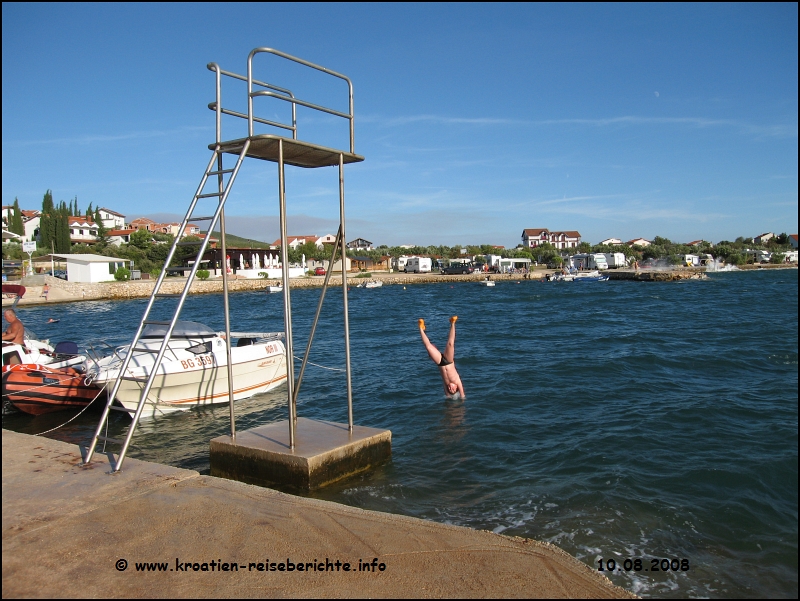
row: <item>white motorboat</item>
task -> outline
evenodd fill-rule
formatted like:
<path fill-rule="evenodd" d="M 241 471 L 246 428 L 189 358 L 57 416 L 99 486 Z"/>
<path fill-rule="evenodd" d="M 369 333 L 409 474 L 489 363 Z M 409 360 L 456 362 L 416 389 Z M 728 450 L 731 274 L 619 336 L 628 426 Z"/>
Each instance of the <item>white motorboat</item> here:
<path fill-rule="evenodd" d="M 223 335 L 202 324 L 180 320 L 175 327 L 147 400 L 142 416 L 148 418 L 201 405 L 229 402 L 226 344 Z M 230 338 L 239 340 L 231 350 L 234 400 L 241 400 L 272 389 L 285 382 L 287 373 L 283 333 L 232 333 Z M 168 329 L 165 325 L 146 325 L 115 398 L 127 409 L 136 409 L 143 389 L 155 363 L 155 358 Z M 111 392 L 125 358 L 130 349 L 129 345 L 115 349 L 110 356 L 88 361 L 87 379 Z"/>
<path fill-rule="evenodd" d="M 268 294 L 271 293 L 282 293 L 284 289 L 282 285 L 271 285 L 267 287 L 266 291 Z"/>
<path fill-rule="evenodd" d="M 48 340 L 40 340 L 26 327 L 24 343 L 21 345 L 6 341 L 2 342 L 2 365 L 6 366 L 12 363 L 46 365 L 52 369 L 56 369 L 81 365 L 85 362 L 86 356 L 78 353 L 77 345 L 71 342 L 61 342 L 55 348 L 50 345 Z"/>
<path fill-rule="evenodd" d="M 548 281 L 582 282 L 608 281 L 609 277 L 601 275 L 597 269 L 593 271 L 585 272 L 563 273 L 555 273 L 548 277 Z"/>
<path fill-rule="evenodd" d="M 479 282 L 480 285 L 488 287 L 495 287 L 496 284 L 495 281 L 490 280 L 486 279 L 488 280 L 483 280 Z"/>
<path fill-rule="evenodd" d="M 372 281 L 364 283 L 363 287 L 366 288 L 378 288 L 383 286 L 383 282 L 379 280 L 375 281 Z"/>

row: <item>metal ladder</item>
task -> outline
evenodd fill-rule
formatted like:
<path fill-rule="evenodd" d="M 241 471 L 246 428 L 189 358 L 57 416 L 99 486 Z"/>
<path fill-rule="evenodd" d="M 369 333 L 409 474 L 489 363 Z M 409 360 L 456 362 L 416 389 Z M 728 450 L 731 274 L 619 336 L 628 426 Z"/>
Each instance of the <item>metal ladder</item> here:
<path fill-rule="evenodd" d="M 244 159 L 250 146 L 249 138 L 243 145 L 234 169 L 223 169 L 222 150 L 219 142 L 215 147 L 211 158 L 166 259 L 164 267 L 155 285 L 138 328 L 121 367 L 112 389 L 108 394 L 107 402 L 85 458 L 84 465 L 90 464 L 99 440 L 121 445 L 119 456 L 112 466 L 112 472 L 118 472 L 121 468 L 157 373 L 168 347 L 176 324 L 215 227 L 222 220 L 221 232 L 224 232 L 224 205 Z M 179 246 L 194 245 L 200 245 L 183 291 L 179 294 L 160 293 L 160 289 L 168 272 L 179 268 L 169 268 Z M 101 434 L 112 410 L 134 413 L 125 440 L 107 437 Z M 143 386 L 136 410 L 112 405 L 123 380 L 138 381 Z M 131 359 L 135 353 L 156 353 L 156 358 L 147 378 L 137 378 L 126 375 Z M 137 346 L 147 325 L 167 326 L 167 331 L 159 350 L 141 348 Z M 156 321 L 149 318 L 157 299 L 178 297 L 178 302 L 170 321 Z M 190 221 L 210 221 L 206 234 L 201 242 L 180 242 L 186 235 L 186 227 Z M 193 216 L 199 200 L 206 198 L 216 198 L 218 202 L 213 216 Z M 230 336 L 226 336 L 229 390 L 232 395 L 232 376 Z M 217 192 L 203 193 L 209 178 L 217 178 Z M 227 304 L 227 281 L 226 266 L 223 264 L 223 281 L 226 294 L 225 299 Z M 226 251 L 224 233 L 221 234 L 223 257 Z M 226 310 L 226 331 L 230 328 L 228 311 Z M 229 176 L 226 183 L 225 175 Z"/>

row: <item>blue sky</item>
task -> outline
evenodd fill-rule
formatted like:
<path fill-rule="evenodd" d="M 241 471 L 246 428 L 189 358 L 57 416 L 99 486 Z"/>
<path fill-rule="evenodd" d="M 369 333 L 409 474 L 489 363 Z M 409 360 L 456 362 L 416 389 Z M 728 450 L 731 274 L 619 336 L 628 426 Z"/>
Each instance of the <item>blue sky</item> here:
<path fill-rule="evenodd" d="M 205 65 L 213 60 L 224 69 L 245 74 L 248 51 L 258 46 L 273 47 L 348 75 L 355 82 L 355 150 L 367 160 L 345 169 L 348 238 L 364 237 L 378 244 L 518 244 L 523 227 L 579 231 L 584 240 L 664 236 L 677 241 L 730 239 L 767 232 L 798 232 L 798 17 L 796 4 L 604 5 L 123 4 L 3 4 L 3 205 L 18 197 L 23 208 L 40 208 L 44 191 L 52 188 L 55 199 L 104 206 L 128 215 L 180 220 L 202 175 L 214 137 L 214 114 L 205 107 L 214 97 L 214 77 Z M 246 163 L 225 209 L 231 233 L 268 241 L 277 239 L 277 166 L 252 159 Z M 334 234 L 338 219 L 338 184 L 335 169 L 304 170 L 288 167 L 286 184 L 290 234 Z M 255 77 L 293 89 L 298 97 L 346 111 L 346 86 L 261 54 L 256 63 Z M 300 139 L 347 148 L 345 121 L 298 110 Z M 279 101 L 257 98 L 256 115 L 286 121 L 289 111 Z M 245 89 L 228 80 L 223 86 L 223 105 L 243 110 Z M 241 123 L 224 122 L 223 137 L 244 136 Z"/>

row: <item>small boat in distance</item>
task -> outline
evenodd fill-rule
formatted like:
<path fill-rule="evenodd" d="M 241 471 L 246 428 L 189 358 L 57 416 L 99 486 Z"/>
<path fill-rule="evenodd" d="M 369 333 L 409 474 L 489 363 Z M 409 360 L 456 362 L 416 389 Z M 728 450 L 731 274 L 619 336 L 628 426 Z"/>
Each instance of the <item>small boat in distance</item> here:
<path fill-rule="evenodd" d="M 601 275 L 598 270 L 587 272 L 557 273 L 546 276 L 546 281 L 565 282 L 597 282 L 608 281 L 610 277 Z"/>
<path fill-rule="evenodd" d="M 266 288 L 265 292 L 269 294 L 272 293 L 282 293 L 284 289 L 282 285 L 270 285 Z"/>
<path fill-rule="evenodd" d="M 371 281 L 360 284 L 358 287 L 369 288 L 378 288 L 383 286 L 383 282 L 379 280 L 375 281 Z"/>

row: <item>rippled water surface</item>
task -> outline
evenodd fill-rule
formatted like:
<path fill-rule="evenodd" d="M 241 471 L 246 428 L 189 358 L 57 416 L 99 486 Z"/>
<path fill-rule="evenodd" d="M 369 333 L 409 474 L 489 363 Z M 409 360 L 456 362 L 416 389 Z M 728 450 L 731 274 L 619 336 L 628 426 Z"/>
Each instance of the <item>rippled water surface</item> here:
<path fill-rule="evenodd" d="M 599 561 L 643 558 L 643 570 L 613 573 L 612 581 L 646 597 L 797 597 L 798 383 L 798 279 L 797 270 L 711 274 L 710 280 L 673 283 L 498 283 L 495 289 L 464 283 L 353 289 L 349 296 L 356 424 L 393 430 L 393 462 L 371 473 L 314 494 L 341 503 L 553 542 L 596 569 Z M 130 456 L 208 472 L 208 439 L 228 431 L 227 406 L 190 411 L 140 425 Z M 144 300 L 79 303 L 21 310 L 22 320 L 43 338 L 128 343 L 145 304 Z M 300 396 L 299 415 L 347 422 L 344 377 L 338 372 L 309 367 Z M 425 317 L 432 342 L 444 346 L 450 315 L 459 315 L 455 360 L 467 392 L 466 403 L 444 400 L 440 378 L 420 342 L 415 320 Z M 231 296 L 233 329 L 271 331 L 282 330 L 282 302 L 279 295 L 240 292 Z M 344 365 L 340 290 L 329 292 L 310 361 L 336 368 Z M 237 404 L 237 427 L 242 429 L 286 418 L 284 387 Z M 320 291 L 293 290 L 295 344 L 301 356 Z M 191 296 L 182 317 L 223 329 L 221 295 Z M 33 434 L 67 421 L 69 412 L 37 417 L 5 416 L 4 427 Z M 82 443 L 90 437 L 99 415 L 89 412 L 47 436 Z M 643 571 L 661 558 L 688 560 L 689 571 Z M 121 417 L 111 430 L 122 431 Z"/>

